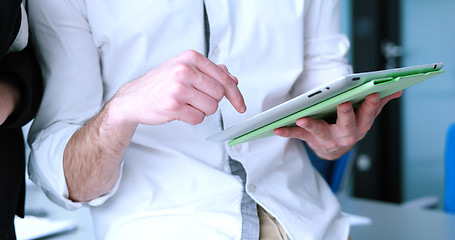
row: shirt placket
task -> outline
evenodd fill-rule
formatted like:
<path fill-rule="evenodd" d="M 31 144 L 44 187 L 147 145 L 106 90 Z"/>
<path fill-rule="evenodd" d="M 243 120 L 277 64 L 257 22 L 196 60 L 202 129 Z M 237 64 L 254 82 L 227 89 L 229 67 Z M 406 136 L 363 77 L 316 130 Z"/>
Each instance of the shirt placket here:
<path fill-rule="evenodd" d="M 220 63 L 223 57 L 228 49 L 229 45 L 230 25 L 229 8 L 228 1 L 222 0 L 205 0 L 205 3 L 208 17 L 210 33 L 209 47 L 208 58 L 215 63 Z"/>

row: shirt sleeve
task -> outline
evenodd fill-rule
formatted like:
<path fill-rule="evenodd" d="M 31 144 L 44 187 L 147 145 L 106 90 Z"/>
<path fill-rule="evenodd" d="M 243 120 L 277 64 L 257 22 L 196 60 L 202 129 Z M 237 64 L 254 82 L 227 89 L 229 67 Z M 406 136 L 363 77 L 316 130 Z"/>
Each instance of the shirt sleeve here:
<path fill-rule="evenodd" d="M 31 154 L 29 164 L 29 176 L 37 185 L 41 186 L 51 200 L 64 207 L 70 209 L 79 207 L 83 205 L 99 205 L 115 192 L 116 187 L 108 194 L 92 201 L 87 203 L 76 203 L 68 199 L 68 192 L 63 167 L 63 154 L 65 147 L 71 136 L 91 118 L 99 112 L 103 103 L 103 86 L 98 49 L 94 42 L 86 15 L 86 9 L 84 1 L 57 0 L 34 0 L 28 2 L 31 33 L 33 41 L 37 49 L 37 56 L 41 66 L 45 87 L 41 107 L 37 114 L 31 128 L 28 141 L 31 147 Z"/>
<path fill-rule="evenodd" d="M 341 33 L 341 0 L 310 0 L 305 2 L 304 11 L 305 16 L 304 21 L 304 71 L 301 80 L 296 85 L 294 90 L 296 94 L 308 91 L 320 85 L 334 80 L 338 77 L 348 74 L 352 72 L 352 68 L 348 62 L 347 57 L 350 46 L 349 40 L 345 35 Z"/>

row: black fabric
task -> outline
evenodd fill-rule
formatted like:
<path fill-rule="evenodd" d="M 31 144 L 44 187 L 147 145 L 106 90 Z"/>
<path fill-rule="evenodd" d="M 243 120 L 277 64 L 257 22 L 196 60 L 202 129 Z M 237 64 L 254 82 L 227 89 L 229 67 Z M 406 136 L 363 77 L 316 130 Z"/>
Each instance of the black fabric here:
<path fill-rule="evenodd" d="M 206 10 L 206 6 L 204 2 L 204 21 L 205 39 L 205 56 L 209 57 L 208 56 L 208 54 L 210 50 L 210 27 L 208 19 L 207 11 Z"/>
<path fill-rule="evenodd" d="M 0 0 L 0 78 L 12 84 L 18 88 L 20 92 L 20 101 L 13 114 L 7 118 L 4 124 L 0 125 L 0 240 L 5 239 L 16 239 L 14 225 L 14 214 L 23 217 L 24 212 L 25 192 L 25 155 L 24 142 L 21 127 L 30 121 L 38 109 L 42 95 L 42 78 L 31 47 L 27 47 L 24 51 L 5 55 L 17 35 L 21 21 L 21 13 L 20 6 L 21 0 Z"/>
<path fill-rule="evenodd" d="M 14 220 L 14 215 L 16 214 L 22 218 L 24 213 L 25 189 L 25 156 L 24 143 L 21 129 L 12 129 L 0 128 L 0 205 L 0 239 L 15 239 Z"/>
<path fill-rule="evenodd" d="M 21 10 L 20 8 L 21 0 L 0 0 L 0 14 L 1 18 L 0 25 L 0 59 L 4 57 L 7 51 L 13 42 L 19 30 L 21 21 Z"/>
<path fill-rule="evenodd" d="M 14 112 L 5 122 L 2 126 L 9 128 L 19 128 L 29 122 L 35 114 L 39 106 L 42 95 L 43 88 L 40 70 L 35 58 L 34 53 L 30 45 L 25 50 L 7 55 L 0 62 L 0 76 L 7 79 L 19 89 L 21 98 L 20 97 L 20 102 Z"/>

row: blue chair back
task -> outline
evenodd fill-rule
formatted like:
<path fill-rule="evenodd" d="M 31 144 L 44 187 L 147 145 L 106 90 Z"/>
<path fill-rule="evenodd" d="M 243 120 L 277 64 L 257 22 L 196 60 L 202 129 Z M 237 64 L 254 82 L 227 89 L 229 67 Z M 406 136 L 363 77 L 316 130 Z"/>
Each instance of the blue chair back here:
<path fill-rule="evenodd" d="M 455 214 L 455 123 L 453 123 L 448 129 L 446 137 L 445 156 L 445 175 L 444 180 L 445 178 L 444 201 L 444 211 Z"/>
<path fill-rule="evenodd" d="M 349 152 L 340 157 L 339 159 L 331 161 L 332 160 L 325 160 L 321 159 L 304 143 L 310 158 L 310 160 L 313 165 L 326 181 L 329 185 L 333 193 L 338 193 L 344 178 L 347 171 L 347 167 L 351 159 L 352 151 Z"/>

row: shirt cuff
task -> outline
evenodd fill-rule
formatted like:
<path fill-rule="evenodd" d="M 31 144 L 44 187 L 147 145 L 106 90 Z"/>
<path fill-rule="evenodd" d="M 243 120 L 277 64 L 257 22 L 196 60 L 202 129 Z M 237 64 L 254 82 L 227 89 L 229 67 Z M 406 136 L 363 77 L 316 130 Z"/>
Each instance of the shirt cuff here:
<path fill-rule="evenodd" d="M 29 166 L 28 170 L 30 179 L 37 185 L 42 188 L 44 192 L 50 200 L 64 208 L 71 210 L 79 208 L 83 206 L 97 206 L 103 203 L 117 191 L 122 176 L 123 162 L 121 163 L 120 175 L 114 187 L 106 194 L 88 202 L 74 202 L 69 199 L 69 192 L 64 173 L 63 164 L 63 155 L 65 147 L 71 137 L 80 127 L 72 125 L 63 127 L 57 124 L 41 132 L 31 144 L 31 152 Z"/>

